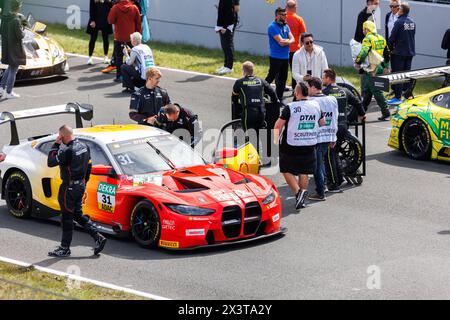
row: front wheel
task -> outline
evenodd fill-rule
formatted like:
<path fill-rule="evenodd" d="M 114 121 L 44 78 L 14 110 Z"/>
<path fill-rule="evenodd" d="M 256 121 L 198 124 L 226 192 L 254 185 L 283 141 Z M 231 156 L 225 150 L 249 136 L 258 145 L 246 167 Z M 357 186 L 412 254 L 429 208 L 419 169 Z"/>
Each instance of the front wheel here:
<path fill-rule="evenodd" d="M 141 246 L 147 248 L 156 248 L 159 242 L 161 230 L 161 224 L 159 215 L 154 205 L 148 200 L 143 200 L 138 202 L 134 208 L 131 215 L 131 220 L 132 236 L 137 243 Z"/>
<path fill-rule="evenodd" d="M 5 186 L 5 199 L 9 210 L 12 215 L 18 218 L 27 218 L 31 216 L 32 210 L 32 195 L 31 186 L 29 181 L 27 177 L 23 172 L 19 171 L 15 171 L 8 177 Z"/>
<path fill-rule="evenodd" d="M 404 152 L 411 158 L 415 160 L 424 160 L 429 159 L 431 151 L 431 146 L 432 146 L 430 133 L 425 123 L 419 119 L 415 118 L 407 121 L 404 126 L 401 133 L 401 140 Z"/>

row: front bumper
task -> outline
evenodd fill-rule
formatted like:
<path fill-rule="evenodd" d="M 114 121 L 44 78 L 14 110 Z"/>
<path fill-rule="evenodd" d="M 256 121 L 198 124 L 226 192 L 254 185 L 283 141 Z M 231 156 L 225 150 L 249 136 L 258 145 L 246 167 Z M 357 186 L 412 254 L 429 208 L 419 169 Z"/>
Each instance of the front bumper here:
<path fill-rule="evenodd" d="M 244 244 L 252 242 L 261 241 L 264 239 L 267 239 L 279 236 L 283 236 L 288 230 L 286 227 L 282 227 L 278 230 L 270 234 L 266 234 L 249 238 L 232 241 L 212 244 L 207 245 L 203 245 L 185 248 L 175 248 L 163 247 L 167 250 L 180 252 L 185 251 L 192 251 L 200 249 L 227 247 L 231 246 Z"/>
<path fill-rule="evenodd" d="M 28 80 L 39 78 L 43 78 L 61 75 L 66 73 L 66 67 L 68 63 L 66 59 L 65 61 L 55 65 L 47 67 L 24 69 L 19 69 L 16 79 L 19 81 Z"/>

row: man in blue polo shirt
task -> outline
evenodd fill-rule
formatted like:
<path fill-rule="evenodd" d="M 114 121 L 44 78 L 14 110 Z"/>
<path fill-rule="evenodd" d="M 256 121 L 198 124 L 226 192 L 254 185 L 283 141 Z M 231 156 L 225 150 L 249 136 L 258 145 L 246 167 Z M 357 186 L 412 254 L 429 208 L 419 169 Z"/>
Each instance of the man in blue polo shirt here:
<path fill-rule="evenodd" d="M 290 46 L 295 40 L 286 22 L 286 12 L 284 8 L 278 7 L 275 12 L 275 20 L 268 27 L 268 31 L 270 50 L 270 66 L 268 74 L 265 80 L 270 84 L 275 80 L 277 97 L 278 95 L 280 102 L 282 100 L 288 74 Z"/>
<path fill-rule="evenodd" d="M 388 39 L 388 46 L 391 51 L 391 64 L 392 72 L 408 71 L 411 70 L 412 60 L 415 55 L 415 41 L 416 25 L 414 21 L 409 17 L 410 7 L 407 2 L 402 2 L 398 13 L 399 17 L 395 23 L 391 33 Z M 411 84 L 408 83 L 404 84 L 392 85 L 396 97 L 388 101 L 388 104 L 393 105 L 399 105 L 402 101 L 402 92 L 406 94 Z"/>

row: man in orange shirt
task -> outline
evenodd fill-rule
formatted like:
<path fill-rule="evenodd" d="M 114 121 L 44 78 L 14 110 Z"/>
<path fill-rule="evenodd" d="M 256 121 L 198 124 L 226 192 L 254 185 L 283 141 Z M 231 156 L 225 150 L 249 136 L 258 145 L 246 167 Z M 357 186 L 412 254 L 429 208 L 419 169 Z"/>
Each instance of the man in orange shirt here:
<path fill-rule="evenodd" d="M 300 42 L 300 38 L 301 34 L 307 32 L 306 25 L 302 17 L 297 14 L 297 2 L 294 0 L 288 0 L 286 5 L 286 9 L 287 15 L 286 21 L 294 37 L 295 42 L 290 45 L 290 49 L 289 62 L 292 74 L 292 62 L 293 56 L 297 50 L 299 50 L 301 46 Z M 296 85 L 296 80 L 292 76 L 292 90 L 294 90 Z"/>

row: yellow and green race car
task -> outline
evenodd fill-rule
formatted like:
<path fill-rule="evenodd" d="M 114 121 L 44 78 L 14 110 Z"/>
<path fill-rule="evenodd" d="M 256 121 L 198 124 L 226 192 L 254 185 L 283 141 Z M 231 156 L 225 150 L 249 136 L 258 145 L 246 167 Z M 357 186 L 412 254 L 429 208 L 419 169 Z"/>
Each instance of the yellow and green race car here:
<path fill-rule="evenodd" d="M 391 148 L 401 150 L 412 159 L 421 160 L 431 159 L 436 160 L 450 161 L 450 87 L 445 87 L 418 97 L 410 99 L 399 105 L 391 117 L 392 127 L 388 144 Z M 417 79 L 429 78 L 450 75 L 450 66 L 445 67 L 425 69 L 402 73 L 396 73 L 379 77 L 374 79 L 376 85 L 380 88 L 386 90 L 386 84 L 393 84 L 404 83 L 410 81 L 414 84 Z"/>

